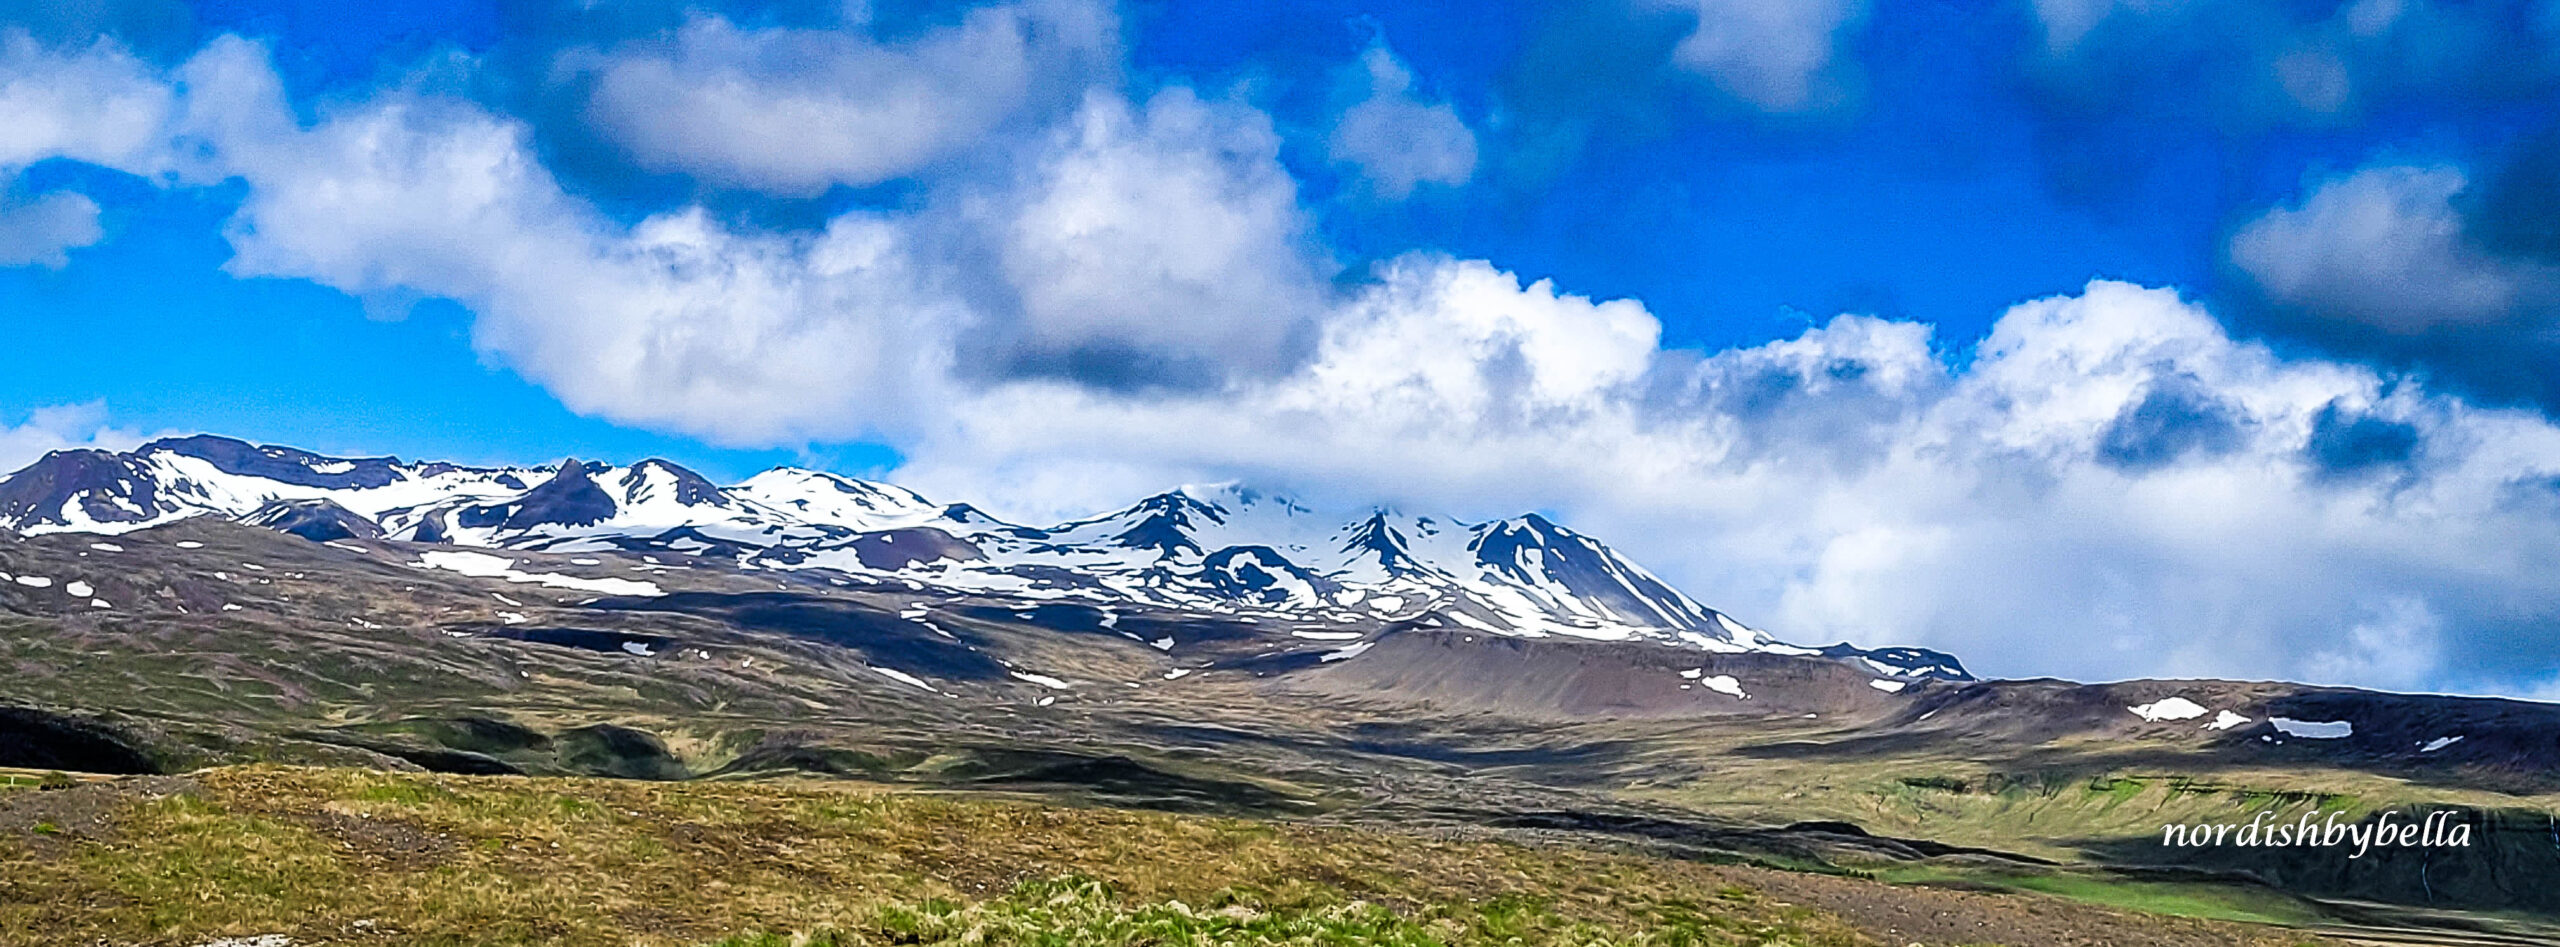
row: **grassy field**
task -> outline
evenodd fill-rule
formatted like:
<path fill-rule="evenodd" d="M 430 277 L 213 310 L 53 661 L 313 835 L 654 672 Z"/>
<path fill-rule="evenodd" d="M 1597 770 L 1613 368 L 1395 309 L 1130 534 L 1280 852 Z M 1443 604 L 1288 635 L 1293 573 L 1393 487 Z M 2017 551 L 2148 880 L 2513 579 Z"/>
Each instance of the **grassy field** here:
<path fill-rule="evenodd" d="M 1417 833 L 1074 806 L 821 780 L 661 783 L 591 779 L 429 775 L 348 769 L 253 766 L 0 792 L 0 945 L 198 945 L 266 936 L 265 944 L 854 945 L 1440 945 L 1751 945 L 1841 947 L 1965 944 L 2287 947 L 2319 940 L 2294 932 L 2101 910 L 2039 895 L 1954 891 L 1451 833 Z"/>
<path fill-rule="evenodd" d="M 1869 942 L 1839 920 L 1767 900 L 1703 866 L 1485 842 L 895 792 L 853 784 L 656 783 L 405 775 L 356 770 L 259 767 L 210 771 L 190 777 L 9 794 L 11 825 L 0 827 L 0 938 L 19 943 L 199 943 L 211 938 L 282 934 L 301 944 L 361 939 L 429 944 L 1006 943 L 1851 945 Z"/>
<path fill-rule="evenodd" d="M 2100 743 L 2039 748 L 2041 767 L 2000 759 L 1969 760 L 1940 753 L 1841 759 L 1750 758 L 1738 755 L 1734 738 L 1715 733 L 1716 740 L 1672 741 L 1696 761 L 1673 778 L 1629 788 L 1626 797 L 1774 822 L 1819 818 L 1854 822 L 1872 832 L 2003 850 L 2063 861 L 2084 861 L 2089 841 L 2157 839 L 2163 825 L 2245 821 L 2262 812 L 2288 821 L 2305 813 L 2353 819 L 2381 809 L 2415 805 L 2560 810 L 2560 795 L 2502 793 L 2483 789 L 2417 784 L 2404 779 L 2334 766 L 2236 766 L 2193 759 L 2174 769 L 2154 759 L 2123 759 L 2121 748 Z"/>

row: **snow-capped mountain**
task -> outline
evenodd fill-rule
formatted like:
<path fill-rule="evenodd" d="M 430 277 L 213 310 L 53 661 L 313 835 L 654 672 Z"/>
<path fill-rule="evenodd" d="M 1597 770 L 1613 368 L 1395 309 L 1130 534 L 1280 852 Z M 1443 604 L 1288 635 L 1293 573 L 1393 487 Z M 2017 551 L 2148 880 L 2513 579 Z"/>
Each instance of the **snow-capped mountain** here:
<path fill-rule="evenodd" d="M 1103 515 L 1040 528 L 1002 522 L 964 504 L 938 505 L 908 489 L 793 468 L 772 469 L 726 489 L 673 463 L 647 459 L 626 467 L 569 460 L 552 469 L 471 467 L 385 458 L 344 459 L 208 436 L 155 441 L 129 453 L 58 451 L 0 482 L 0 526 L 22 533 L 121 533 L 197 516 L 223 517 L 319 540 L 374 539 L 553 552 L 662 551 L 774 570 L 832 570 L 849 577 L 1018 599 L 1121 603 L 1238 617 L 1365 623 L 1400 622 L 1512 636 L 1651 642 L 1717 652 L 1759 652 L 1863 660 L 1891 674 L 1963 677 L 1954 658 L 1917 649 L 1804 648 L 1787 644 L 1691 599 L 1607 546 L 1534 513 L 1480 524 L 1378 509 L 1356 517 L 1328 516 L 1281 497 L 1238 486 L 1184 487 Z"/>

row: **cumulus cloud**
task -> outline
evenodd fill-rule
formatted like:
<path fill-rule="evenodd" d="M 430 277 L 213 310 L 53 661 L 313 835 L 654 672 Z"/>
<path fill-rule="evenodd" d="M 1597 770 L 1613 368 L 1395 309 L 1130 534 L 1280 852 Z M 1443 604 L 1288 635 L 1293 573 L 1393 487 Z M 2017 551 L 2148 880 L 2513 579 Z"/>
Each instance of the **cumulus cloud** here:
<path fill-rule="evenodd" d="M 299 121 L 256 45 L 226 39 L 189 61 L 178 79 L 215 107 L 190 112 L 188 120 L 248 190 L 228 227 L 234 275 L 307 279 L 370 299 L 450 298 L 475 311 L 474 344 L 586 413 L 737 444 L 885 436 L 932 420 L 960 388 L 1023 373 L 1109 387 L 1174 381 L 1214 387 L 1233 373 L 1271 374 L 1303 358 L 1331 268 L 1313 248 L 1267 115 L 1172 88 L 1138 104 L 1097 92 L 1011 175 L 964 183 L 911 212 L 848 211 L 809 233 L 743 229 L 690 205 L 624 223 L 569 193 L 540 161 L 528 126 L 475 103 L 396 89 Z"/>
<path fill-rule="evenodd" d="M 973 144 L 1042 99 L 1072 103 L 1077 76 L 1096 69 L 1116 55 L 1117 22 L 1108 6 L 1086 0 L 1025 0 L 970 9 L 954 23 L 897 39 L 883 39 L 861 17 L 868 5 L 849 5 L 858 19 L 837 29 L 743 28 L 715 14 L 699 15 L 666 39 L 565 55 L 563 69 L 589 77 L 588 117 L 642 168 L 687 173 L 706 182 L 788 195 L 811 195 L 837 184 L 864 186 L 907 175 Z"/>
<path fill-rule="evenodd" d="M 2471 243 L 2453 200 L 2469 186 L 2464 172 L 2452 166 L 2417 167 L 2392 165 L 2366 168 L 2319 185 L 2296 206 L 2273 209 L 2241 228 L 2231 240 L 2230 257 L 2276 300 L 2401 333 L 2421 332 L 2442 325 L 2466 325 L 2508 318 L 2528 295 L 2547 294 L 2560 273 L 2494 258 Z"/>
<path fill-rule="evenodd" d="M 1711 354 L 1659 350 L 1656 320 L 1636 302 L 1581 299 L 1476 262 L 1417 256 L 1395 262 L 1327 324 L 1313 361 L 1289 377 L 1221 398 L 1134 400 L 1057 386 L 1011 386 L 955 407 L 950 428 L 911 445 L 905 477 L 953 495 L 1011 498 L 1030 514 L 1090 510 L 1150 484 L 1223 476 L 1485 516 L 1529 507 L 1556 510 L 1678 578 L 1696 594 L 1798 640 L 1898 641 L 1950 648 L 1995 674 L 2284 676 L 2345 683 L 2521 686 L 2560 652 L 2536 621 L 2560 611 L 2560 580 L 2533 564 L 2560 552 L 2552 511 L 2560 430 L 2535 414 L 2480 409 L 2344 363 L 2290 359 L 2226 335 L 2210 314 L 2170 292 L 2107 282 L 2012 309 L 1961 365 L 1938 352 L 1925 325 L 1847 315 L 1791 339 Z"/>
<path fill-rule="evenodd" d="M 1354 173 L 1370 195 L 1391 201 L 1404 200 L 1420 185 L 1458 186 L 1473 178 L 1478 156 L 1476 135 L 1447 103 L 1426 102 L 1416 94 L 1413 72 L 1378 37 L 1362 53 L 1357 63 L 1336 75 L 1337 98 L 1348 101 L 1326 141 L 1329 161 Z"/>
<path fill-rule="evenodd" d="M 2264 328 L 2344 353 L 2425 370 L 2446 385 L 2499 401 L 2520 401 L 2560 408 L 2560 384 L 2547 369 L 2560 352 L 2560 262 L 2497 228 L 2497 221 L 2524 217 L 2511 194 L 2480 195 L 2465 169 L 2454 165 L 2378 164 L 2318 182 L 2296 203 L 2269 209 L 2234 232 L 2228 257 L 2268 304 Z M 2547 201 L 2536 193 L 2526 203 Z"/>
<path fill-rule="evenodd" d="M 29 33 L 13 30 L 0 33 L 0 173 L 12 173 L 46 159 L 67 159 L 145 175 L 162 170 L 172 163 L 172 124 L 178 108 L 178 93 L 150 67 L 110 39 L 98 39 L 83 47 L 62 48 L 41 44 Z"/>
<path fill-rule="evenodd" d="M 35 408 L 20 424 L 0 424 L 0 472 L 17 471 L 51 451 L 86 448 L 127 451 L 143 442 L 143 436 L 137 432 L 116 427 L 110 423 L 106 406 L 102 401 Z"/>
<path fill-rule="evenodd" d="M 725 227 L 698 208 L 680 208 L 625 225 L 565 193 L 532 152 L 525 126 L 466 102 L 395 91 L 333 111 L 306 127 L 287 108 L 261 49 L 233 40 L 207 50 L 184 69 L 190 82 L 229 106 L 210 117 L 226 168 L 249 186 L 228 230 L 235 276 L 304 278 L 360 296 L 430 296 L 454 299 L 478 314 L 472 339 L 483 352 L 551 390 L 573 409 L 623 422 L 685 431 L 728 444 L 850 437 L 872 430 L 866 417 L 897 418 L 908 399 L 933 397 L 928 384 L 948 367 L 937 355 L 959 323 L 946 305 L 923 293 L 900 228 L 854 213 L 811 235 L 744 232 Z"/>
<path fill-rule="evenodd" d="M 1831 105 L 1841 96 L 1835 59 L 1844 34 L 1864 20 L 1867 8 L 1863 0 L 1653 0 L 1656 4 L 1694 14 L 1695 26 L 1671 52 L 1675 65 L 1696 74 L 1738 100 L 1769 111 L 1794 112 Z"/>
<path fill-rule="evenodd" d="M 1139 107 L 1111 94 L 1092 94 L 1023 181 L 1011 189 L 976 196 L 970 216 L 993 240 L 1020 348 L 1010 358 L 1022 369 L 1117 387 L 1149 382 L 1216 384 L 1232 372 L 1267 375 L 1302 358 L 1310 325 L 1322 306 L 1330 265 L 1315 248 L 1294 180 L 1278 160 L 1280 140 L 1266 115 L 1241 103 L 1206 101 L 1186 88 L 1161 91 Z"/>
<path fill-rule="evenodd" d="M 1416 253 L 1340 281 L 1312 241 L 1267 116 L 1175 88 L 1138 101 L 1095 92 L 1003 175 L 938 189 L 910 211 L 850 211 L 804 233 L 745 229 L 691 204 L 630 220 L 604 213 L 554 180 L 521 122 L 477 104 L 398 89 L 297 114 L 256 46 L 226 39 L 160 80 L 175 97 L 165 133 L 242 183 L 234 273 L 311 280 L 353 293 L 449 296 L 471 310 L 477 347 L 585 413 L 738 445 L 881 436 L 909 459 L 899 479 L 1035 517 L 1100 508 L 1170 483 L 1233 478 L 1333 499 L 1487 515 L 1547 509 L 1635 554 L 1702 598 L 1789 638 L 1943 646 L 1993 674 L 2256 676 L 2494 690 L 2532 687 L 2559 656 L 2560 428 L 2539 414 L 2482 407 L 2416 380 L 2231 338 L 2212 315 L 2171 291 L 2107 282 L 2013 307 L 1980 339 L 1937 340 L 1925 324 L 1846 314 L 1792 338 L 1716 352 L 1663 349 L 1661 323 L 1638 300 L 1598 300 L 1479 261 Z M 2384 217 L 2426 219 L 2450 190 L 2421 171 L 2385 188 Z M 2267 232 L 2370 243 L 2286 218 Z M 1191 384 L 1128 384 L 1186 364 L 1203 373 Z M 2287 213 L 2328 213 L 2314 198 Z"/>

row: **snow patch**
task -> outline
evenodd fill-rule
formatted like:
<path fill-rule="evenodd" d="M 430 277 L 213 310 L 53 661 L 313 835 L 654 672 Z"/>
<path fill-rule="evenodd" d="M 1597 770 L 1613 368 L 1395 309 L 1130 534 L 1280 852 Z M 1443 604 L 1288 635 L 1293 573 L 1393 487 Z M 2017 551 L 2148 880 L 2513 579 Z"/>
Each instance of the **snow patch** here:
<path fill-rule="evenodd" d="M 96 590 L 86 581 L 74 580 L 64 585 L 64 593 L 76 598 L 89 598 L 94 596 Z"/>
<path fill-rule="evenodd" d="M 2174 696 L 2157 701 L 2128 707 L 2129 711 L 2149 722 L 2192 719 L 2210 713 L 2208 709 L 2182 697 Z"/>
<path fill-rule="evenodd" d="M 1873 688 L 1888 693 L 1897 693 L 1908 687 L 1908 682 L 1882 679 L 1871 679 L 1867 684 Z"/>
<path fill-rule="evenodd" d="M 1319 658 L 1320 662 L 1332 662 L 1346 660 L 1356 657 L 1374 646 L 1374 642 L 1360 642 L 1335 651 L 1326 653 Z"/>
<path fill-rule="evenodd" d="M 1703 677 L 1698 680 L 1699 684 L 1711 690 L 1731 696 L 1737 699 L 1749 699 L 1749 695 L 1744 690 L 1737 678 L 1729 675 L 1713 675 Z"/>
<path fill-rule="evenodd" d="M 2204 725 L 2205 729 L 2217 731 L 2227 730 L 2250 722 L 2251 718 L 2226 710 L 2218 712 L 2214 720 Z"/>
<path fill-rule="evenodd" d="M 1072 685 L 1067 681 L 1054 677 L 1017 671 L 1012 671 L 1011 676 L 1021 680 L 1053 689 L 1062 690 L 1070 689 Z"/>
<path fill-rule="evenodd" d="M 936 689 L 921 679 L 907 673 L 890 668 L 875 666 L 869 666 L 870 670 L 892 680 L 930 692 L 939 693 Z"/>
<path fill-rule="evenodd" d="M 516 560 L 482 553 L 459 551 L 429 551 L 421 553 L 421 560 L 415 567 L 442 569 L 477 578 L 497 578 L 513 583 L 580 590 L 610 595 L 645 596 L 652 597 L 667 594 L 653 582 L 615 578 L 592 579 L 551 573 L 525 573 L 514 568 Z"/>
<path fill-rule="evenodd" d="M 112 553 L 120 553 L 125 551 L 124 547 L 112 543 L 99 542 L 89 544 L 89 548 L 93 550 Z"/>
<path fill-rule="evenodd" d="M 2432 753 L 2443 749 L 2459 742 L 2464 739 L 2464 735 L 2452 735 L 2454 736 L 2439 737 L 2429 741 L 2422 745 L 2419 750 L 2420 753 Z"/>
<path fill-rule="evenodd" d="M 2350 721 L 2304 721 L 2281 717 L 2271 717 L 2269 722 L 2279 731 L 2289 736 L 2307 739 L 2337 739 L 2349 737 L 2354 732 Z"/>

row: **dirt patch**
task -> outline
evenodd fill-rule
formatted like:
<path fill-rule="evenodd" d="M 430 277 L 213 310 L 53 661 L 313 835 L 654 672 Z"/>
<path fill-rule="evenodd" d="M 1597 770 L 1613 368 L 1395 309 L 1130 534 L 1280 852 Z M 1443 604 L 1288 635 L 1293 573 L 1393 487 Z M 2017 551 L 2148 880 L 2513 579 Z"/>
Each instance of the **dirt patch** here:
<path fill-rule="evenodd" d="M 360 813 L 355 815 L 326 810 L 271 814 L 304 827 L 332 841 L 342 853 L 372 871 L 419 871 L 441 864 L 460 847 L 457 841 L 449 835 L 428 830 L 403 820 Z"/>
<path fill-rule="evenodd" d="M 78 841 L 112 839 L 115 815 L 135 801 L 192 793 L 198 786 L 190 777 L 145 776 L 86 783 L 62 789 L 23 789 L 0 793 L 0 834 L 22 840 L 38 855 L 54 855 L 66 850 Z"/>
<path fill-rule="evenodd" d="M 1722 869 L 1737 883 L 1775 899 L 1836 915 L 1884 944 L 2013 945 L 2019 947 L 2287 947 L 2338 943 L 2293 930 L 2122 912 L 2042 896 L 1889 885 L 1860 879 L 1736 866 Z"/>

